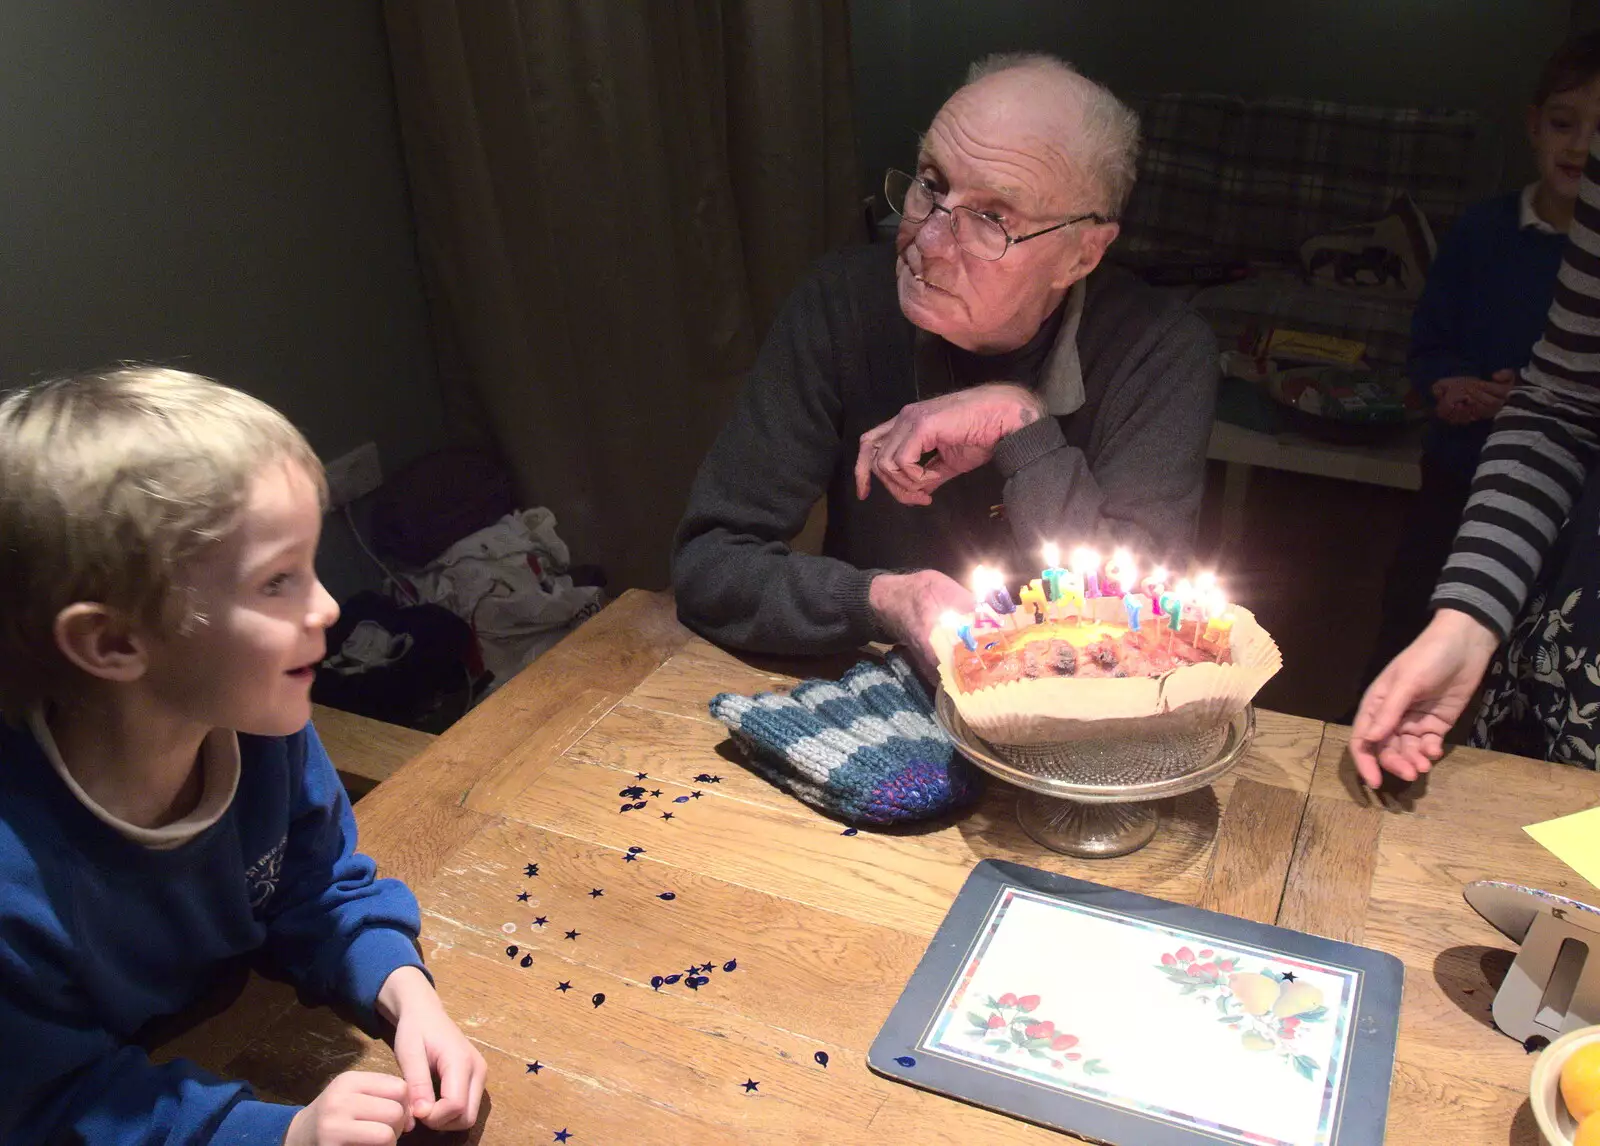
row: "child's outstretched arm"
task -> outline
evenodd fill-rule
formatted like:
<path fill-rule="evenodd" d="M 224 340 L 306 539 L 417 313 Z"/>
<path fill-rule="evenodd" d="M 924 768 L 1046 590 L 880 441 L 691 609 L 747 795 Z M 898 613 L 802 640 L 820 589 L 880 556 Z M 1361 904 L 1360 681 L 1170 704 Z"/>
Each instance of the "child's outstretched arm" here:
<path fill-rule="evenodd" d="M 374 861 L 356 850 L 356 827 L 351 805 L 313 727 L 289 739 L 291 774 L 298 782 L 279 880 L 267 907 L 267 953 L 280 970 L 312 995 L 344 1001 L 376 1029 L 375 1018 L 395 1025 L 395 1051 L 412 1096 L 411 1113 L 435 1129 L 463 1128 L 475 1121 L 486 1069 L 482 1058 L 444 1012 L 416 948 L 421 916 L 414 896 L 399 880 L 377 879 Z M 440 1074 L 441 1094 L 434 1093 L 431 1071 Z"/>

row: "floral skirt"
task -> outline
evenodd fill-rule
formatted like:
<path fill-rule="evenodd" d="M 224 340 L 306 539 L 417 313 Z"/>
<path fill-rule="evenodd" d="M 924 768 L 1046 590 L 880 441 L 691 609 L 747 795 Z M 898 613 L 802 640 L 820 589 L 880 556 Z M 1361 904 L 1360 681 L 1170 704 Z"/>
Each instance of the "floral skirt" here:
<path fill-rule="evenodd" d="M 1595 770 L 1600 746 L 1600 535 L 1600 470 L 1592 470 L 1582 495 L 1548 560 L 1544 577 L 1532 593 L 1525 612 L 1490 664 L 1471 738 L 1472 745 Z"/>

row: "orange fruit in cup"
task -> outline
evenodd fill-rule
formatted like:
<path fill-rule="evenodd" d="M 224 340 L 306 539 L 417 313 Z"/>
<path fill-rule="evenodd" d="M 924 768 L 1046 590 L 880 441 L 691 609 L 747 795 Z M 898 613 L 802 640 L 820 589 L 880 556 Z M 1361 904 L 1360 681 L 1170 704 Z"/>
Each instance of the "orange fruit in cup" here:
<path fill-rule="evenodd" d="M 1573 1146 L 1600 1146 L 1600 1114 L 1594 1114 L 1582 1120 L 1579 1124 L 1573 1138 Z"/>
<path fill-rule="evenodd" d="M 1579 1047 L 1562 1065 L 1559 1082 L 1562 1099 L 1568 1111 L 1577 1122 L 1583 1123 L 1600 1110 L 1600 1042 L 1592 1042 Z M 1595 1142 L 1600 1146 L 1600 1126 L 1590 1132 L 1595 1135 Z"/>

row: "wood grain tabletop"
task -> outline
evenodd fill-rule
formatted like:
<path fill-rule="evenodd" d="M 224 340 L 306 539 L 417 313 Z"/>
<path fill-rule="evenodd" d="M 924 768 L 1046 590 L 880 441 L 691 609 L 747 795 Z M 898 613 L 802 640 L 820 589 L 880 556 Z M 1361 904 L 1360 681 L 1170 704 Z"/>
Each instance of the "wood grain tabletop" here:
<path fill-rule="evenodd" d="M 423 950 L 448 1009 L 490 1061 L 487 1110 L 469 1139 L 491 1144 L 552 1142 L 564 1130 L 572 1143 L 1009 1143 L 1063 1141 L 1061 1135 L 876 1077 L 864 1055 L 974 863 L 1003 858 L 1117 887 L 1377 947 L 1405 960 L 1407 978 L 1389 1136 L 1391 1142 L 1537 1142 L 1524 1091 L 1530 1063 L 1519 1045 L 1488 1029 L 1489 981 L 1510 964 L 1510 945 L 1465 906 L 1460 886 L 1479 877 L 1518 879 L 1581 897 L 1597 893 L 1520 831 L 1521 825 L 1600 802 L 1600 777 L 1520 759 L 1457 750 L 1405 802 L 1376 803 L 1351 783 L 1343 729 L 1262 710 L 1248 756 L 1215 787 L 1169 801 L 1155 841 L 1120 860 L 1080 861 L 1040 849 L 1016 825 L 1013 791 L 993 781 L 974 810 L 923 826 L 853 834 L 747 771 L 706 704 L 717 693 L 788 689 L 801 676 L 834 675 L 847 661 L 778 663 L 730 655 L 679 626 L 670 596 L 630 591 L 507 684 L 356 805 L 363 849 L 414 888 L 423 908 Z M 390 1050 L 323 1008 L 305 1009 L 283 985 L 255 976 L 226 1009 L 159 1047 L 158 1058 L 184 1054 L 282 1100 L 309 1101 L 335 1072 L 358 1068 L 397 1072 Z"/>

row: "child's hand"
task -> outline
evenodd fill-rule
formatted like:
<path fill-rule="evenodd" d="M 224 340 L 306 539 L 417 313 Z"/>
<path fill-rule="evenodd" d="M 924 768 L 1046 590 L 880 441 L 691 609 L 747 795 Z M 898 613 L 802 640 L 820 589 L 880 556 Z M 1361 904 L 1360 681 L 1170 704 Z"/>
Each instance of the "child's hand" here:
<path fill-rule="evenodd" d="M 284 1138 L 284 1146 L 391 1146 L 401 1134 L 413 1128 L 414 1120 L 407 1108 L 407 1082 L 391 1075 L 351 1070 L 336 1076 L 313 1102 L 295 1115 Z"/>
<path fill-rule="evenodd" d="M 394 1051 L 404 1077 L 409 1099 L 409 1113 L 436 1131 L 467 1129 L 476 1123 L 487 1070 L 485 1060 L 449 1017 L 427 977 L 415 967 L 401 967 L 391 974 L 378 995 L 379 1009 L 395 1023 Z M 434 1074 L 440 1079 L 436 1098 L 433 1083 Z"/>

